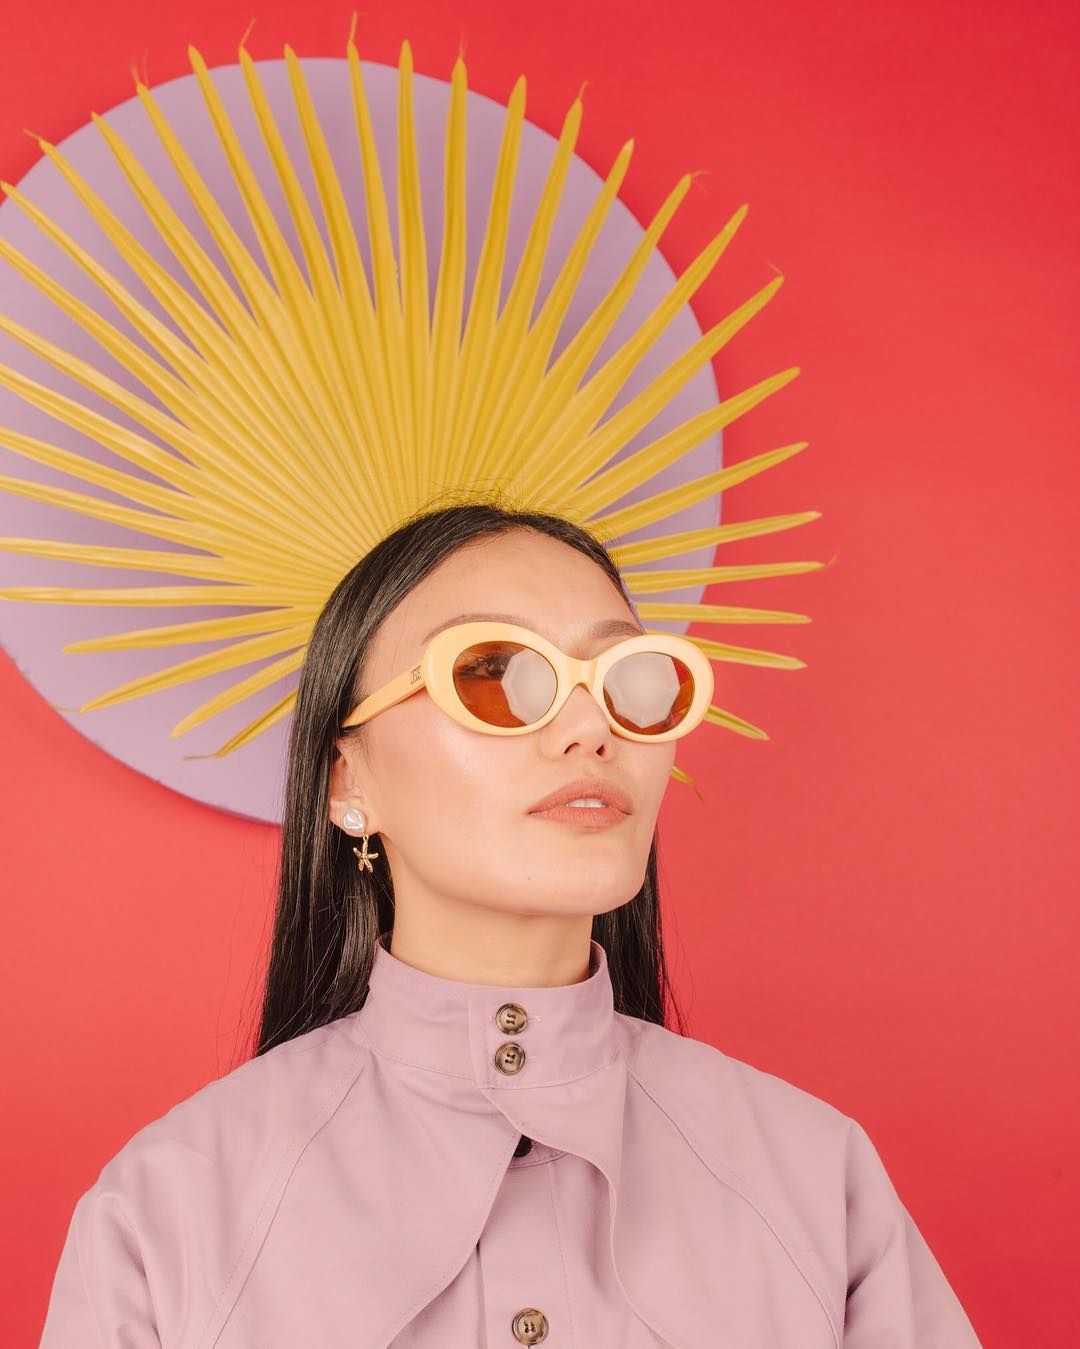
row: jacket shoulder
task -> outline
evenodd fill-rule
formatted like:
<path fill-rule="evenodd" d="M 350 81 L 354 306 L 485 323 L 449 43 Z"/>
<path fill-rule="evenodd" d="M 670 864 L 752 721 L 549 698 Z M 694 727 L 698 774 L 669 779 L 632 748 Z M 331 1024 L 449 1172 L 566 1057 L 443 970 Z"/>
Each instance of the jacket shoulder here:
<path fill-rule="evenodd" d="M 756 1215 L 762 1240 L 779 1242 L 829 1314 L 836 1344 L 893 1345 L 898 1349 L 934 1344 L 979 1349 L 979 1339 L 946 1276 L 896 1189 L 875 1144 L 860 1123 L 814 1093 L 727 1054 L 712 1045 L 633 1018 L 623 1017 L 629 1092 L 638 1092 L 633 1117 L 644 1117 L 651 1156 L 666 1138 L 669 1165 L 693 1155 L 696 1176 L 708 1171 L 721 1187 L 709 1199 L 710 1222 L 719 1222 L 720 1194 L 734 1206 L 726 1212 Z"/>
<path fill-rule="evenodd" d="M 731 1056 L 711 1044 L 635 1018 L 624 1018 L 636 1043 L 627 1063 L 630 1077 L 677 1130 L 714 1176 L 752 1205 L 769 1225 L 786 1233 L 798 1247 L 830 1246 L 843 1226 L 848 1149 L 858 1123 L 828 1101 L 786 1079 Z"/>
<path fill-rule="evenodd" d="M 43 1344 L 88 1343 L 87 1326 L 111 1324 L 169 1327 L 164 1344 L 195 1344 L 228 1292 L 231 1275 L 267 1213 L 271 1213 L 303 1151 L 338 1108 L 368 1061 L 364 1048 L 347 1033 L 347 1017 L 284 1042 L 206 1084 L 139 1129 L 102 1168 L 96 1181 L 77 1199 L 55 1279 Z M 193 1252 L 198 1252 L 198 1277 L 177 1279 L 176 1271 L 192 1271 Z"/>
<path fill-rule="evenodd" d="M 731 1056 L 709 1042 L 678 1034 L 662 1025 L 622 1016 L 621 1021 L 632 1023 L 631 1035 L 636 1041 L 630 1065 L 631 1075 L 670 1098 L 674 1092 L 683 1111 L 713 1113 L 721 1103 L 729 1123 L 733 1112 L 744 1127 L 756 1126 L 768 1131 L 799 1134 L 806 1130 L 843 1139 L 854 1120 L 828 1101 L 786 1079 Z"/>
<path fill-rule="evenodd" d="M 335 1108 L 367 1061 L 358 1043 L 343 1033 L 337 1020 L 282 1043 L 210 1081 L 173 1105 L 165 1114 L 143 1125 L 103 1167 L 97 1184 L 102 1187 L 114 1182 L 140 1187 L 141 1172 L 151 1169 L 156 1182 L 182 1184 L 207 1167 L 236 1176 L 259 1170 L 296 1135 L 310 1135 Z"/>

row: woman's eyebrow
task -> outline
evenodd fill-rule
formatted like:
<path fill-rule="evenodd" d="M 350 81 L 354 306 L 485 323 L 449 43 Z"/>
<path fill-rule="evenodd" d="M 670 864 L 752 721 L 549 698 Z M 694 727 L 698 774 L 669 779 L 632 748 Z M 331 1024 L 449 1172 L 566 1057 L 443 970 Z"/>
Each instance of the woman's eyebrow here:
<path fill-rule="evenodd" d="M 426 643 L 435 635 L 446 628 L 459 623 L 478 621 L 499 621 L 529 628 L 535 630 L 531 621 L 520 616 L 494 612 L 471 612 L 457 615 L 442 622 L 425 635 L 422 640 Z M 586 629 L 586 635 L 598 638 L 617 635 L 641 635 L 645 630 L 627 619 L 606 619 L 596 621 Z"/>

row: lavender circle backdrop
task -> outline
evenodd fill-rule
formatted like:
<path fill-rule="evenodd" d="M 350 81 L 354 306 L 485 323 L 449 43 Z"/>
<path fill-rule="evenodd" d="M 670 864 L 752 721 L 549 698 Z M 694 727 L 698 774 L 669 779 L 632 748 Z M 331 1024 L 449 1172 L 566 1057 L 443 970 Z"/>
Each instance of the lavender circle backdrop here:
<path fill-rule="evenodd" d="M 224 758 L 186 759 L 210 751 L 299 682 L 299 671 L 174 740 L 168 731 L 193 705 L 251 671 L 244 666 L 81 715 L 73 709 L 110 687 L 212 649 L 210 643 L 126 652 L 64 653 L 63 645 L 85 637 L 250 611 L 254 606 L 131 607 L 6 601 L 0 604 L 0 640 L 20 670 L 71 725 L 112 755 L 179 793 L 247 817 L 278 823 L 282 813 L 288 717 Z M 154 97 L 255 259 L 262 256 L 193 74 L 154 87 Z M 370 276 L 362 174 L 345 58 L 305 58 L 301 63 L 350 208 L 353 223 Z M 141 470 L 0 387 L 0 474 L 51 483 L 126 505 L 124 498 L 36 464 L 6 448 L 4 428 L 12 428 L 137 475 Z M 132 193 L 100 132 L 88 121 L 57 147 L 136 237 L 180 283 L 192 288 Z M 42 156 L 17 186 L 168 325 L 169 320 L 109 243 L 50 160 Z M 182 551 L 184 546 L 0 491 L 0 535 Z M 6 315 L 99 368 L 143 397 L 154 397 L 75 323 L 2 261 L 0 308 Z M 441 242 L 443 147 L 450 83 L 416 73 L 414 100 L 432 300 Z M 467 145 L 468 250 L 466 301 L 475 275 L 506 109 L 500 102 L 469 91 Z M 607 292 L 645 231 L 617 199 L 596 242 L 555 345 L 553 360 Z M 137 95 L 102 115 L 119 132 L 231 284 L 232 276 L 176 176 Z M 12 199 L 0 203 L 0 235 L 142 346 L 142 341 L 85 274 L 38 230 Z M 527 120 L 523 124 L 502 290 L 505 300 L 558 141 Z M 184 578 L 24 556 L 0 550 L 0 585 L 94 586 L 175 584 Z M 304 266 L 281 191 L 256 123 L 239 64 L 214 68 L 212 78 L 302 270 Z M 534 312 L 538 311 L 603 181 L 575 154 L 570 165 Z M 396 224 L 397 67 L 361 62 L 394 229 Z M 325 239 L 325 232 L 283 60 L 257 62 L 259 75 Z M 585 378 L 595 371 L 646 317 L 677 279 L 657 251 Z M 606 415 L 610 416 L 698 338 L 702 330 L 685 305 L 639 364 Z M 708 362 L 612 463 L 720 401 Z M 0 332 L 1 362 L 128 425 L 123 415 Z M 722 466 L 722 436 L 717 433 L 614 505 L 620 507 Z M 719 496 L 713 496 L 626 539 L 712 526 L 719 521 Z M 712 547 L 660 560 L 663 567 L 712 565 Z M 701 586 L 663 593 L 671 602 L 700 600 Z M 686 624 L 654 622 L 654 628 L 684 632 Z"/>

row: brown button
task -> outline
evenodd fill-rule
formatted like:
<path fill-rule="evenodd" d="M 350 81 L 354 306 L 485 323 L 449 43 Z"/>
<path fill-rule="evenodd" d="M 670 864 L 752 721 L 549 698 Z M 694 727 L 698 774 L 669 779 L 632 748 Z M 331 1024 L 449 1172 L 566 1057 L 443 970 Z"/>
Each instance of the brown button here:
<path fill-rule="evenodd" d="M 516 1340 L 523 1345 L 534 1345 L 544 1340 L 547 1335 L 548 1325 L 547 1320 L 542 1312 L 534 1308 L 527 1308 L 518 1312 L 515 1316 L 512 1323 L 512 1331 Z"/>
<path fill-rule="evenodd" d="M 495 1021 L 500 1030 L 509 1034 L 517 1034 L 527 1025 L 527 1014 L 521 1006 L 515 1003 L 508 1003 L 501 1006 L 495 1016 Z"/>
<path fill-rule="evenodd" d="M 500 1045 L 495 1054 L 494 1059 L 495 1065 L 503 1074 L 512 1075 L 520 1071 L 524 1064 L 526 1056 L 523 1048 L 515 1042 L 510 1041 Z"/>
<path fill-rule="evenodd" d="M 530 1152 L 533 1146 L 533 1141 L 529 1136 L 521 1135 L 513 1155 L 515 1158 L 524 1156 Z"/>

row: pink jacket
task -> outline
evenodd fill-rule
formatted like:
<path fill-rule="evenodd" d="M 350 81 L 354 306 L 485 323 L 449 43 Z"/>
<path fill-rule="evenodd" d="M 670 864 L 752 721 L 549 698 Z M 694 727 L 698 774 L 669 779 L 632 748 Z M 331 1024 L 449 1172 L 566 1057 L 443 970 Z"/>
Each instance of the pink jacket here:
<path fill-rule="evenodd" d="M 364 1008 L 276 1047 L 199 1090 L 135 1134 L 76 1203 L 55 1277 L 40 1349 L 506 1349 L 542 1343 L 549 1349 L 714 1349 L 979 1349 L 972 1326 L 861 1126 L 823 1100 L 700 1042 L 615 1012 L 605 950 L 594 940 L 590 977 L 562 987 L 499 987 L 462 983 L 417 970 L 378 945 Z"/>

